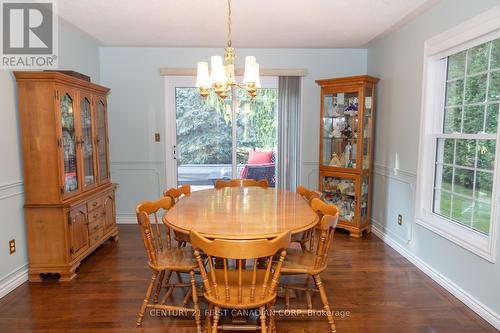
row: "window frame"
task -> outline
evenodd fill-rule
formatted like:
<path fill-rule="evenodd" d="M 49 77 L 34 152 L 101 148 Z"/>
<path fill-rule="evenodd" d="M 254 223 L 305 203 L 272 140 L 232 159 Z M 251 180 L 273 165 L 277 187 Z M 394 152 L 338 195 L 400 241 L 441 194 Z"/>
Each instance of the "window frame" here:
<path fill-rule="evenodd" d="M 496 261 L 496 248 L 500 209 L 499 173 L 500 169 L 500 130 L 497 130 L 496 139 L 495 165 L 493 172 L 493 190 L 491 202 L 492 210 L 489 236 L 434 212 L 434 196 L 437 153 L 437 138 L 443 138 L 492 139 L 492 134 L 445 134 L 443 128 L 446 86 L 447 57 L 451 55 L 495 39 L 500 38 L 500 6 L 497 6 L 445 32 L 425 41 L 424 46 L 421 117 L 415 219 L 416 223 L 432 231 L 479 256 L 493 263 Z"/>

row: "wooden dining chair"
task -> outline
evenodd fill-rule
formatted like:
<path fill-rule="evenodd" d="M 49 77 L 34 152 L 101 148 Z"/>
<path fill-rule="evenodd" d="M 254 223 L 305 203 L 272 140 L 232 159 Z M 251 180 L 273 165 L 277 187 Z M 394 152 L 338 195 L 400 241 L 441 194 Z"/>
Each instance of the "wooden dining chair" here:
<path fill-rule="evenodd" d="M 144 314 L 147 308 L 171 311 L 177 311 L 183 313 L 194 313 L 195 320 L 198 332 L 201 332 L 200 312 L 198 306 L 198 296 L 196 290 L 194 271 L 197 266 L 192 256 L 192 249 L 173 247 L 170 232 L 170 228 L 164 224 L 159 222 L 158 215 L 161 210 L 165 211 L 171 208 L 173 200 L 169 197 L 164 197 L 156 201 L 145 201 L 139 204 L 136 209 L 137 220 L 141 230 L 142 236 L 148 257 L 148 264 L 152 271 L 152 277 L 147 289 L 145 298 L 140 308 L 137 319 L 137 325 L 142 325 Z M 183 288 L 190 287 L 189 292 L 184 296 L 183 306 L 167 305 L 167 302 L 173 294 L 174 288 Z M 178 283 L 171 283 L 172 272 L 190 274 L 190 283 L 184 283 L 181 281 Z M 165 293 L 160 302 L 158 300 L 163 287 L 165 287 Z M 187 308 L 190 296 L 192 298 L 193 308 Z M 150 298 L 155 287 L 155 293 L 153 299 Z"/>
<path fill-rule="evenodd" d="M 314 252 L 292 250 L 288 250 L 289 253 L 282 267 L 282 275 L 289 275 L 304 274 L 308 276 L 307 282 L 311 276 L 315 283 L 315 288 L 311 288 L 307 286 L 289 285 L 281 285 L 285 291 L 285 309 L 279 311 L 280 314 L 293 313 L 299 315 L 307 315 L 313 310 L 312 301 L 312 293 L 319 292 L 321 300 L 323 304 L 323 312 L 326 316 L 330 325 L 331 332 L 335 332 L 336 330 L 332 313 L 330 309 L 326 292 L 323 284 L 320 275 L 327 267 L 327 262 L 329 251 L 332 245 L 335 228 L 337 224 L 339 215 L 337 206 L 331 204 L 329 205 L 317 198 L 313 198 L 311 202 L 311 208 L 318 213 L 321 218 L 319 224 L 320 235 L 316 242 Z M 307 309 L 290 309 L 289 300 L 289 290 L 300 291 L 305 293 L 307 304 Z"/>
<path fill-rule="evenodd" d="M 312 239 L 314 235 L 314 231 L 315 227 L 300 233 L 293 234 L 291 240 L 292 244 L 294 243 L 298 243 L 303 251 L 311 250 Z M 320 194 L 316 191 L 310 190 L 302 186 L 298 186 L 295 191 L 306 200 L 310 204 L 313 198 L 320 198 Z"/>
<path fill-rule="evenodd" d="M 184 184 L 177 188 L 174 187 L 164 191 L 163 196 L 172 198 L 172 206 L 176 204 L 182 197 L 189 196 L 191 193 L 191 186 L 188 184 Z M 185 247 L 189 242 L 189 234 L 182 233 L 173 229 L 174 238 L 177 243 L 178 247 Z"/>
<path fill-rule="evenodd" d="M 224 180 L 220 179 L 215 181 L 215 188 L 218 189 L 226 187 L 248 187 L 252 186 L 264 188 L 268 188 L 269 186 L 268 181 L 265 179 L 258 180 L 250 179 L 236 179 Z"/>
<path fill-rule="evenodd" d="M 281 270 L 286 254 L 285 248 L 290 244 L 290 233 L 286 232 L 273 239 L 243 240 L 208 239 L 193 230 L 190 235 L 195 257 L 200 271 L 205 289 L 204 296 L 209 305 L 206 321 L 207 333 L 210 327 L 212 333 L 218 332 L 221 309 L 259 309 L 260 327 L 261 332 L 273 331 L 274 323 L 271 310 L 277 295 L 276 290 Z M 273 265 L 273 256 L 279 253 L 277 263 Z M 223 264 L 220 268 L 215 264 L 215 260 L 221 260 Z M 204 261 L 201 256 L 202 252 L 207 256 Z M 247 331 L 250 327 L 239 327 Z M 264 261 L 263 267 L 257 264 Z M 231 326 L 230 330 L 239 328 Z M 213 321 L 211 321 L 213 312 Z M 224 329 L 229 327 L 220 327 Z"/>
<path fill-rule="evenodd" d="M 173 201 L 173 206 L 182 197 L 187 196 L 191 194 L 191 186 L 188 184 L 184 184 L 177 188 L 174 187 L 164 191 L 163 195 L 171 197 Z"/>

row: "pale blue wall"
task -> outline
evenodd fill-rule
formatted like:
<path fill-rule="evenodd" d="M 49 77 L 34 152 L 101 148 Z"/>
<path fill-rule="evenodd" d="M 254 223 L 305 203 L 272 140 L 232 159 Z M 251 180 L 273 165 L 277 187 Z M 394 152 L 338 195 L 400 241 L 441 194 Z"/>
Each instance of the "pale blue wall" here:
<path fill-rule="evenodd" d="M 21 160 L 21 149 L 18 131 L 19 127 L 18 122 L 16 86 L 15 79 L 11 71 L 0 70 L 0 213 L 0 287 L 14 274 L 25 271 L 27 262 L 27 253 L 22 206 L 24 202 L 22 180 L 23 176 Z M 99 73 L 98 42 L 68 23 L 59 20 L 59 64 L 61 69 L 71 69 L 91 76 L 96 83 L 99 79 Z M 9 256 L 7 244 L 10 239 L 16 239 L 17 252 Z"/>
<path fill-rule="evenodd" d="M 495 312 L 500 314 L 500 265 L 491 263 L 414 223 L 415 180 L 416 180 L 421 102 L 423 62 L 423 45 L 425 40 L 463 22 L 500 2 L 491 0 L 443 0 L 426 12 L 387 37 L 377 42 L 368 49 L 368 74 L 380 77 L 376 135 L 374 197 L 373 211 L 374 225 L 383 230 L 413 254 Z M 397 226 L 397 213 L 403 214 L 404 220 L 403 226 Z M 396 155 L 399 155 L 399 172 L 395 175 L 393 169 L 396 165 Z"/>
<path fill-rule="evenodd" d="M 223 55 L 223 49 L 193 48 L 163 48 L 101 47 L 100 52 L 101 82 L 112 89 L 109 99 L 110 141 L 113 180 L 121 184 L 117 194 L 117 206 L 119 218 L 126 216 L 133 218 L 134 207 L 141 200 L 160 195 L 160 189 L 165 187 L 165 152 L 164 140 L 160 143 L 153 142 L 153 132 L 160 132 L 164 138 L 164 104 L 164 80 L 159 73 L 160 68 L 166 67 L 177 68 L 194 68 L 199 60 L 209 60 L 211 55 Z M 301 175 L 302 183 L 313 187 L 317 184 L 320 90 L 314 80 L 324 78 L 366 74 L 366 50 L 362 49 L 246 49 L 236 48 L 237 67 L 243 67 L 242 61 L 246 55 L 256 55 L 261 68 L 297 68 L 306 69 L 308 73 L 303 80 L 303 98 Z"/>

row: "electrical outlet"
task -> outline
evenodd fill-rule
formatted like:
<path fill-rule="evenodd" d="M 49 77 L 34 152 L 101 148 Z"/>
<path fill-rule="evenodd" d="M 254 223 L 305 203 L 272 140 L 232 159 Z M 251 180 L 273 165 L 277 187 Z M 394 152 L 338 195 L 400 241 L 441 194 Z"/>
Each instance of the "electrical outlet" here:
<path fill-rule="evenodd" d="M 154 138 L 155 138 L 155 142 L 160 142 L 160 133 L 155 133 Z"/>
<path fill-rule="evenodd" d="M 13 239 L 9 241 L 9 251 L 11 255 L 16 251 L 15 239 Z"/>
<path fill-rule="evenodd" d="M 399 226 L 400 224 L 400 227 L 403 223 L 403 218 L 401 214 L 398 214 L 398 219 L 397 221 Z"/>

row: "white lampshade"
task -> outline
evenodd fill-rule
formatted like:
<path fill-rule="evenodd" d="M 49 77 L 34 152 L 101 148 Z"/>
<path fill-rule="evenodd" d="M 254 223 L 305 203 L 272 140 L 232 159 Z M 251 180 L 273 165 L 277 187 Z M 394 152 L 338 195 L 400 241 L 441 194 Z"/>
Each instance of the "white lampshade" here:
<path fill-rule="evenodd" d="M 246 84 L 251 83 L 255 83 L 256 81 L 256 72 L 255 70 L 256 60 L 254 56 L 246 56 L 245 59 L 245 69 L 243 83 Z"/>
<path fill-rule="evenodd" d="M 226 82 L 226 78 L 225 69 L 223 65 L 223 61 L 221 56 L 212 56 L 211 59 L 211 75 L 210 79 L 212 83 L 224 83 Z"/>
<path fill-rule="evenodd" d="M 261 88 L 260 75 L 260 70 L 259 65 L 257 62 L 254 66 L 256 88 Z"/>
<path fill-rule="evenodd" d="M 209 74 L 208 63 L 206 62 L 198 62 L 197 67 L 197 74 L 196 87 L 209 87 L 211 84 Z"/>

